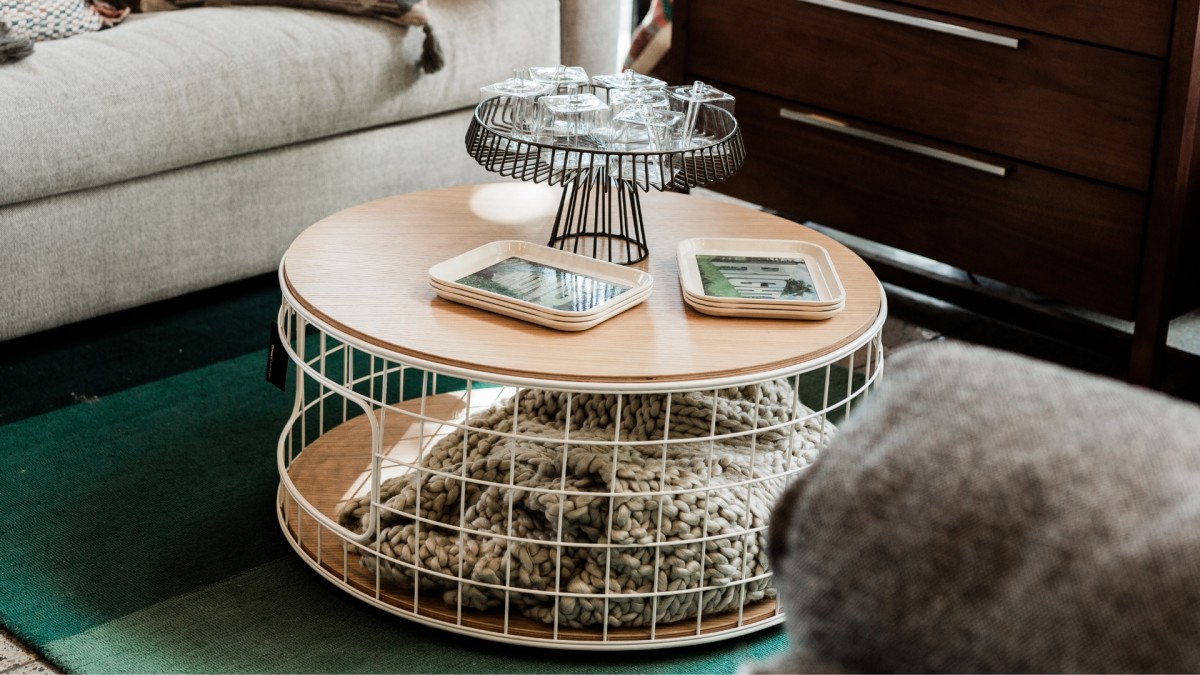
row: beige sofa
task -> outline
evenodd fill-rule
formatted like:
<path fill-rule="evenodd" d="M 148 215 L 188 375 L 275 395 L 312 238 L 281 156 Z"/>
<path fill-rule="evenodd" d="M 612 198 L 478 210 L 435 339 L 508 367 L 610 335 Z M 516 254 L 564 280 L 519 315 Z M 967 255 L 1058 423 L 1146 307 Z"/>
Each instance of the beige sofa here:
<path fill-rule="evenodd" d="M 509 76 L 514 66 L 568 63 L 600 73 L 616 70 L 617 4 L 595 0 L 438 0 L 432 19 L 445 56 L 445 68 L 431 75 L 419 71 L 423 32 L 372 19 L 273 7 L 206 8 L 136 15 L 113 29 L 37 45 L 34 55 L 0 70 L 0 341 L 274 270 L 289 242 L 307 225 L 342 208 L 387 195 L 440 186 L 502 179 L 482 171 L 464 151 L 464 134 L 481 85 Z"/>

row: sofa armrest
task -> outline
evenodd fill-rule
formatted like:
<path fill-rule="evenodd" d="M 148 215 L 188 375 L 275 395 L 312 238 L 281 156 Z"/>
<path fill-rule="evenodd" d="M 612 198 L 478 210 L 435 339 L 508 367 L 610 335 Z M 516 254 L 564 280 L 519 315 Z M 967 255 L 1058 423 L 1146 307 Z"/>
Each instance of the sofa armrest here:
<path fill-rule="evenodd" d="M 615 3 L 608 0 L 560 0 L 561 10 L 561 52 L 563 65 L 583 66 L 590 76 L 617 72 L 617 36 L 620 3 Z"/>

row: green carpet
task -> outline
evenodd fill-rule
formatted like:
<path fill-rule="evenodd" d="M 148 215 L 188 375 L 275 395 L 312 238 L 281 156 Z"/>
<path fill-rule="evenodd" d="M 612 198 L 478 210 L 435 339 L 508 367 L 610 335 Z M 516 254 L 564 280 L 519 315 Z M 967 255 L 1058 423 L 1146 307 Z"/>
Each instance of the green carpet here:
<path fill-rule="evenodd" d="M 67 670 L 87 672 L 731 672 L 743 661 L 768 657 L 786 646 L 778 628 L 714 645 L 623 654 L 579 654 L 502 645 L 428 629 L 361 604 L 330 585 L 295 558 L 279 530 L 273 508 L 275 487 L 274 446 L 292 399 L 263 381 L 264 352 L 256 352 L 0 427 L 0 508 L 9 536 L 0 545 L 0 616 L 6 628 Z"/>
<path fill-rule="evenodd" d="M 262 329 L 255 350 L 206 364 L 179 361 L 175 354 L 204 350 L 204 342 L 221 338 L 212 331 L 176 331 L 167 343 L 145 335 L 167 326 L 186 326 L 190 307 L 184 302 L 128 327 L 111 329 L 99 346 L 80 338 L 25 342 L 26 360 L 7 355 L 4 374 L 36 382 L 29 369 L 51 361 L 87 386 L 101 387 L 104 395 L 68 396 L 63 384 L 43 379 L 37 405 L 14 399 L 0 433 L 0 621 L 7 630 L 65 670 L 79 672 L 734 672 L 742 663 L 772 657 L 787 646 L 780 628 L 707 645 L 620 653 L 572 652 L 507 645 L 469 638 L 421 626 L 367 606 L 333 587 L 298 559 L 284 540 L 275 517 L 275 445 L 293 398 L 264 382 L 266 328 L 273 312 L 257 317 Z M 242 326 L 248 313 L 262 313 L 277 292 L 264 285 L 224 302 L 229 326 Z M 149 347 L 135 352 L 121 349 L 123 333 L 136 332 Z M 205 306 L 204 317 L 220 317 L 221 306 Z M 99 359 L 106 363 L 93 373 L 86 365 Z M 224 357 L 231 347 L 225 345 L 210 352 Z"/>

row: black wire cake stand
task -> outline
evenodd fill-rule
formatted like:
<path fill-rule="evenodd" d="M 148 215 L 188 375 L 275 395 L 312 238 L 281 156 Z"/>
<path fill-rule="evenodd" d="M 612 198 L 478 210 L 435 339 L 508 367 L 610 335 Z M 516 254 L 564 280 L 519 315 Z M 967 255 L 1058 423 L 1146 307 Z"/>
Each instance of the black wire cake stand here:
<path fill-rule="evenodd" d="M 649 253 L 639 194 L 643 190 L 680 191 L 728 180 L 742 165 L 745 155 L 741 134 L 733 114 L 714 106 L 701 106 L 696 116 L 695 130 L 686 146 L 677 138 L 662 150 L 627 150 L 628 145 L 605 140 L 608 134 L 598 131 L 570 139 L 554 137 L 551 133 L 523 134 L 517 130 L 516 119 L 522 99 L 499 95 L 478 104 L 466 137 L 467 152 L 485 169 L 518 180 L 564 187 L 547 245 L 623 265 L 643 261 Z"/>

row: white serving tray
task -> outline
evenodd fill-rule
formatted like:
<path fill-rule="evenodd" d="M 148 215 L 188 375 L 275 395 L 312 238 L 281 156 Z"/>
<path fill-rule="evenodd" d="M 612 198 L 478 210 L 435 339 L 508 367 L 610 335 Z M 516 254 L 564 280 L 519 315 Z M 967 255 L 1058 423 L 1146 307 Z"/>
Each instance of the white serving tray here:
<path fill-rule="evenodd" d="M 726 302 L 714 302 L 707 296 L 695 296 L 682 289 L 684 295 L 689 304 L 700 305 L 722 309 L 741 309 L 776 312 L 785 312 L 826 313 L 832 314 L 842 311 L 846 303 L 841 302 L 834 305 L 814 307 L 801 307 L 744 303 Z"/>
<path fill-rule="evenodd" d="M 456 301 L 461 297 L 479 302 L 486 302 L 489 306 L 501 306 L 507 309 L 530 314 L 549 321 L 565 322 L 588 321 L 598 318 L 611 316 L 643 301 L 649 297 L 649 289 L 635 294 L 624 294 L 615 302 L 605 304 L 608 308 L 604 312 L 591 314 L 587 316 L 565 316 L 539 310 L 528 309 L 522 304 L 507 298 L 495 298 L 493 294 L 483 295 L 445 286 L 430 278 L 429 284 L 439 296 Z"/>
<path fill-rule="evenodd" d="M 643 271 L 529 242 L 505 240 L 489 243 L 433 266 L 429 271 L 430 279 L 442 287 L 479 298 L 489 298 L 523 309 L 566 319 L 590 319 L 607 313 L 614 305 L 630 296 L 648 292 L 654 282 L 652 276 Z M 498 292 L 493 288 L 505 288 L 515 295 Z"/>
<path fill-rule="evenodd" d="M 766 308 L 754 309 L 735 308 L 715 306 L 696 302 L 685 294 L 684 299 L 687 304 L 698 312 L 714 316 L 723 317 L 776 319 L 806 320 L 813 321 L 829 319 L 837 315 L 841 311 L 815 311 L 770 309 Z"/>
<path fill-rule="evenodd" d="M 557 330 L 572 332 L 587 330 L 643 302 L 649 294 L 638 297 L 596 317 L 585 320 L 565 320 L 549 318 L 544 314 L 522 310 L 508 305 L 504 305 L 475 296 L 457 293 L 443 288 L 435 287 L 435 291 L 439 297 L 462 304 L 475 307 Z"/>
<path fill-rule="evenodd" d="M 704 298 L 712 304 L 734 303 L 743 305 L 760 305 L 766 307 L 813 310 L 845 303 L 845 292 L 827 250 L 817 244 L 798 240 L 737 239 L 737 238 L 694 238 L 681 241 L 677 250 L 680 278 L 685 291 L 696 298 Z M 747 279 L 739 279 L 736 283 L 744 284 L 745 295 L 720 295 L 705 287 L 698 267 L 697 256 L 746 258 Z M 750 289 L 757 290 L 756 279 L 762 279 L 761 284 L 779 286 L 789 273 L 789 269 L 802 262 L 807 269 L 816 298 L 801 299 L 794 296 L 762 297 L 751 293 Z M 762 290 L 765 295 L 779 292 L 773 288 Z M 798 270 L 790 269 L 793 276 Z"/>

